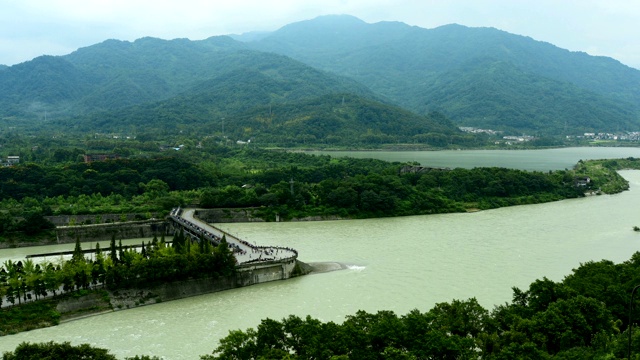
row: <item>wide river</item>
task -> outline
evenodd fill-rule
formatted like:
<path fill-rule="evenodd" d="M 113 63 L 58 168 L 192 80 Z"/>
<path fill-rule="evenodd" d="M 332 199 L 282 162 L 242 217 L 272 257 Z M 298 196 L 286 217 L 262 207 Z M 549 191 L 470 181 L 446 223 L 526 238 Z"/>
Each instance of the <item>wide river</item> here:
<path fill-rule="evenodd" d="M 119 358 L 136 355 L 155 355 L 168 359 L 198 359 L 200 355 L 210 353 L 229 330 L 254 327 L 264 318 L 280 319 L 291 314 L 302 316 L 310 315 L 325 321 L 340 322 L 360 309 L 372 312 L 387 309 L 403 314 L 415 308 L 425 312 L 438 302 L 475 297 L 488 309 L 511 300 L 512 286 L 527 288 L 532 281 L 545 276 L 557 282 L 583 262 L 605 259 L 622 262 L 640 249 L 640 235 L 631 229 L 640 223 L 640 171 L 621 171 L 630 182 L 632 190 L 616 195 L 595 196 L 544 204 L 521 206 L 471 213 L 405 217 L 381 219 L 313 222 L 224 224 L 224 229 L 249 241 L 267 245 L 287 246 L 298 249 L 302 262 L 338 262 L 348 265 L 348 269 L 264 284 L 81 319 L 49 328 L 0 337 L 0 352 L 14 349 L 21 341 L 69 341 L 74 344 L 87 343 L 108 349 Z M 578 159 L 640 156 L 640 149 L 629 149 L 615 156 L 610 156 L 611 149 L 590 149 L 596 152 L 587 156 L 582 153 Z M 50 251 L 51 247 L 0 250 L 0 259 L 19 258 L 31 253 Z M 550 156 L 547 150 L 531 154 L 542 158 Z M 459 163 L 452 161 L 437 166 L 458 167 Z M 538 170 L 566 168 L 569 164 Z M 497 162 L 486 166 L 509 166 Z"/>

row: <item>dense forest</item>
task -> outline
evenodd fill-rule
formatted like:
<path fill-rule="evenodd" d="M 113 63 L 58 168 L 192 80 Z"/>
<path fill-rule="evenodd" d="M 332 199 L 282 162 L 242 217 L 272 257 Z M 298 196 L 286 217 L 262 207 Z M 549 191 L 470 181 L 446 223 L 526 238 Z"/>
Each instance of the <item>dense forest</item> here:
<path fill-rule="evenodd" d="M 441 303 L 424 312 L 415 310 L 401 316 L 389 310 L 372 313 L 361 311 L 347 317 L 342 323 L 326 322 L 308 316 L 304 318 L 292 315 L 281 320 L 265 319 L 255 328 L 231 331 L 220 342 L 211 355 L 201 355 L 202 360 L 225 359 L 453 359 L 626 359 L 629 350 L 635 359 L 640 353 L 640 328 L 630 326 L 640 315 L 637 296 L 631 304 L 631 291 L 640 281 L 640 253 L 634 253 L 628 261 L 617 264 L 607 260 L 583 263 L 561 281 L 555 282 L 545 278 L 534 281 L 527 289 L 514 288 L 512 301 L 495 307 L 491 310 L 483 308 L 474 298 Z M 93 349 L 85 345 L 71 347 L 67 344 L 23 344 L 14 350 L 5 353 L 3 359 L 23 359 L 18 354 L 50 354 L 56 351 L 71 355 L 75 351 L 107 351 L 102 349 Z"/>
<path fill-rule="evenodd" d="M 249 147 L 226 147 L 212 144 L 209 148 L 176 151 L 160 156 L 149 156 L 82 163 L 76 151 L 54 151 L 42 164 L 28 163 L 0 168 L 0 240 L 6 241 L 5 236 L 22 231 L 30 235 L 53 228 L 44 216 L 94 214 L 98 223 L 100 214 L 110 213 L 121 214 L 134 213 L 145 218 L 158 217 L 177 206 L 198 206 L 206 208 L 251 208 L 256 216 L 272 222 L 277 213 L 283 220 L 310 216 L 360 218 L 458 212 L 544 202 L 583 196 L 585 192 L 601 190 L 609 194 L 626 189 L 629 185 L 614 171 L 621 168 L 637 168 L 639 161 L 634 158 L 576 164 L 576 169 L 545 172 L 533 172 L 501 168 L 450 169 L 424 168 L 416 164 L 391 163 L 370 159 L 335 158 L 297 153 L 270 151 Z M 579 178 L 590 177 L 589 184 L 579 184 Z"/>

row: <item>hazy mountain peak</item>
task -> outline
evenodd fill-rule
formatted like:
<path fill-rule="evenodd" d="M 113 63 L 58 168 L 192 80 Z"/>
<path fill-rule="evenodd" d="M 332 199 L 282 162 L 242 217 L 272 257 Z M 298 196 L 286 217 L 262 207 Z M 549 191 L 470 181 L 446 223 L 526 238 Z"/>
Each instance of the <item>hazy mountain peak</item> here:
<path fill-rule="evenodd" d="M 336 26 L 353 25 L 366 25 L 366 22 L 352 15 L 344 14 L 332 14 L 330 15 L 322 15 L 310 20 L 303 21 L 301 22 L 306 22 L 320 24 L 325 26 L 328 25 Z"/>
<path fill-rule="evenodd" d="M 252 32 L 248 32 L 240 34 L 232 34 L 226 35 L 229 37 L 237 41 L 244 42 L 248 42 L 257 41 L 262 39 L 270 35 L 273 32 L 267 31 L 250 31 Z"/>
<path fill-rule="evenodd" d="M 229 114 L 253 106 L 265 106 L 285 101 L 294 101 L 336 93 L 355 93 L 370 98 L 384 98 L 422 114 L 437 110 L 463 124 L 500 127 L 504 129 L 531 130 L 553 132 L 566 131 L 567 124 L 576 129 L 632 129 L 637 126 L 640 110 L 640 71 L 629 68 L 614 60 L 561 49 L 551 44 L 492 28 L 475 28 L 453 23 L 429 30 L 393 21 L 369 24 L 351 15 L 328 15 L 287 25 L 274 32 L 212 37 L 203 40 L 143 38 L 131 42 L 111 39 L 59 57 L 42 57 L 8 68 L 0 65 L 0 114 L 29 114 L 29 105 L 36 100 L 64 110 L 73 109 L 82 112 L 144 105 L 140 110 L 148 109 L 149 104 L 181 95 L 175 105 L 176 119 L 183 118 L 186 110 L 201 122 L 215 112 Z M 130 119 L 150 117 L 141 112 Z"/>

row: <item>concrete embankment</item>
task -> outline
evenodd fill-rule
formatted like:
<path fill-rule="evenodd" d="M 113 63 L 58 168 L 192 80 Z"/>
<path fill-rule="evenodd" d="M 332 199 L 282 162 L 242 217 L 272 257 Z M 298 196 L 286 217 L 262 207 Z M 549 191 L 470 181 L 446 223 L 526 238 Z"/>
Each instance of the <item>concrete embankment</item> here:
<path fill-rule="evenodd" d="M 237 272 L 234 276 L 211 279 L 200 279 L 171 283 L 166 283 L 147 288 L 132 289 L 115 291 L 111 295 L 111 304 L 115 310 L 124 309 L 161 302 L 174 300 L 258 284 L 274 281 L 284 280 L 294 277 L 308 274 L 312 269 L 306 264 L 293 259 L 287 262 L 274 262 L 267 264 L 244 265 L 237 267 Z"/>
<path fill-rule="evenodd" d="M 266 220 L 258 215 L 260 208 L 242 208 L 238 209 L 224 208 L 217 208 L 215 209 L 198 209 L 197 214 L 198 218 L 209 223 L 228 223 L 249 222 L 282 221 L 281 217 L 277 216 L 270 219 Z M 341 218 L 337 216 L 312 216 L 308 217 L 290 219 L 285 221 L 311 221 L 334 220 L 340 220 Z"/>
<path fill-rule="evenodd" d="M 167 237 L 172 236 L 168 223 L 164 220 L 143 220 L 139 221 L 134 221 L 87 225 L 65 226 L 59 226 L 52 230 L 42 234 L 36 238 L 25 239 L 24 236 L 17 233 L 13 236 L 6 236 L 0 240 L 0 249 L 5 248 L 10 248 L 36 246 L 55 244 L 74 243 L 77 237 L 82 242 L 93 242 L 110 240 L 114 235 L 116 239 L 148 238 L 155 236 L 159 237 L 163 234 Z"/>
<path fill-rule="evenodd" d="M 82 241 L 98 241 L 109 240 L 114 236 L 118 239 L 140 238 L 158 236 L 162 234 L 169 236 L 169 227 L 166 221 L 162 220 L 145 220 L 141 221 L 134 221 L 118 223 L 99 224 L 75 226 L 60 226 L 56 228 L 56 243 L 73 243 L 77 237 Z"/>
<path fill-rule="evenodd" d="M 61 314 L 62 321 L 68 321 L 110 311 L 122 310 L 200 295 L 274 281 L 285 280 L 294 277 L 308 274 L 314 269 L 310 266 L 295 259 L 279 262 L 275 261 L 267 263 L 238 266 L 236 275 L 227 277 L 196 279 L 185 281 L 166 283 L 144 288 L 128 289 L 122 289 L 114 291 L 106 291 L 104 296 L 93 293 L 85 296 L 63 300 L 58 304 L 57 309 Z"/>
<path fill-rule="evenodd" d="M 238 266 L 236 275 L 216 278 L 207 278 L 161 284 L 144 288 L 128 289 L 122 289 L 114 291 L 102 290 L 93 291 L 88 294 L 80 296 L 73 294 L 59 299 L 53 298 L 45 301 L 54 301 L 56 310 L 60 315 L 60 322 L 66 322 L 115 311 L 122 310 L 200 295 L 274 281 L 283 280 L 312 273 L 319 273 L 344 269 L 346 265 L 333 262 L 307 264 L 296 259 L 292 259 L 285 261 L 274 261 L 258 264 L 242 265 Z M 51 326 L 51 323 L 43 322 L 40 327 Z"/>

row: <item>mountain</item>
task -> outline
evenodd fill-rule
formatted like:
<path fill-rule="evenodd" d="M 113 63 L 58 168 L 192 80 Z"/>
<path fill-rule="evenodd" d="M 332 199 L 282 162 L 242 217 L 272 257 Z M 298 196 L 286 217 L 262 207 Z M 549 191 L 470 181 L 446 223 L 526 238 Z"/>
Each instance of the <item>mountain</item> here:
<path fill-rule="evenodd" d="M 567 129 L 578 133 L 591 132 L 595 129 L 611 129 L 612 124 L 606 120 L 615 120 L 616 129 L 637 129 L 637 114 L 618 102 L 583 89 L 573 84 L 527 73 L 508 62 L 501 62 L 488 59 L 484 61 L 480 60 L 436 76 L 431 84 L 421 86 L 421 90 L 429 93 L 429 105 L 418 102 L 411 104 L 421 112 L 436 110 L 450 114 L 452 120 L 461 125 L 488 129 L 502 129 L 533 134 L 546 133 L 550 130 L 557 133 L 566 133 Z"/>
<path fill-rule="evenodd" d="M 270 139 L 310 138 L 302 133 L 305 127 L 319 141 L 350 137 L 363 142 L 363 134 L 395 142 L 418 142 L 434 135 L 460 136 L 453 124 L 535 135 L 634 130 L 640 128 L 640 71 L 627 67 L 612 59 L 563 50 L 550 44 L 491 28 L 472 28 L 456 25 L 425 29 L 398 22 L 367 23 L 349 15 L 336 15 L 290 24 L 274 32 L 212 37 L 204 40 L 142 38 L 132 42 L 111 40 L 83 48 L 64 56 L 42 56 L 14 66 L 0 68 L 0 117 L 4 123 L 39 130 L 44 124 L 52 128 L 83 131 L 152 131 L 170 133 L 178 131 L 221 132 L 224 121 L 227 134 L 241 138 L 266 136 Z M 451 122 L 434 113 L 444 114 Z"/>
<path fill-rule="evenodd" d="M 244 42 L 248 42 L 260 40 L 266 37 L 271 34 L 271 32 L 265 31 L 251 31 L 253 32 L 249 32 L 240 34 L 229 34 L 228 36 L 233 39 L 237 41 Z"/>
<path fill-rule="evenodd" d="M 284 78 L 297 76 L 309 85 L 305 88 L 314 97 L 331 91 L 375 95 L 363 86 L 349 79 L 322 72 L 284 56 L 249 50 L 242 43 L 225 36 L 198 41 L 179 39 L 169 41 L 152 38 L 142 38 L 133 42 L 110 40 L 81 49 L 62 57 L 44 56 L 0 71 L 0 116 L 19 116 L 29 118 L 43 118 L 47 112 L 50 118 L 64 119 L 99 112 L 109 112 L 138 105 L 142 108 L 156 102 L 169 99 L 189 91 L 199 91 L 196 87 L 209 80 L 234 71 L 256 70 L 266 73 L 272 72 L 274 77 Z M 330 87 L 319 92 L 310 91 L 319 86 Z"/>
<path fill-rule="evenodd" d="M 8 68 L 0 72 L 0 110 L 0 116 L 12 115 L 35 118 L 42 118 L 45 110 L 55 117 L 63 117 L 103 109 L 114 109 L 170 97 L 212 74 L 223 71 L 216 66 L 220 59 L 244 48 L 242 44 L 227 37 L 216 37 L 196 42 L 182 39 L 168 41 L 151 38 L 144 38 L 131 42 L 112 40 L 84 48 L 65 56 L 44 56 Z"/>
<path fill-rule="evenodd" d="M 396 22 L 366 23 L 351 16 L 341 15 L 321 17 L 288 25 L 259 40 L 247 43 L 253 49 L 283 54 L 324 70 L 351 77 L 399 104 L 420 113 L 438 110 L 455 119 L 457 123 L 472 126 L 489 125 L 501 129 L 519 131 L 562 132 L 567 124 L 580 123 L 572 130 L 634 130 L 640 127 L 640 71 L 626 66 L 611 58 L 590 56 L 584 53 L 567 51 L 550 44 L 491 28 L 470 28 L 459 25 L 449 25 L 431 29 L 425 29 Z M 557 93 L 561 89 L 569 90 L 561 96 L 545 97 L 545 105 L 536 109 L 537 117 L 530 119 L 533 95 L 549 92 L 546 86 L 552 85 Z M 480 87 L 490 79 L 494 91 L 486 89 L 470 97 L 469 89 Z M 596 115 L 582 119 L 582 112 L 566 111 L 586 103 L 592 104 L 584 112 Z M 493 122 L 479 122 L 485 118 L 495 118 Z M 443 102 L 443 92 L 449 94 Z"/>
<path fill-rule="evenodd" d="M 290 103 L 258 107 L 235 117 L 232 135 L 239 139 L 253 138 L 259 143 L 293 144 L 297 143 L 354 145 L 356 144 L 379 145 L 391 143 L 409 143 L 439 140 L 446 135 L 450 136 L 459 132 L 449 120 L 436 114 L 421 116 L 393 105 L 385 104 L 355 95 L 343 94 L 330 94 L 321 97 L 305 99 Z"/>
<path fill-rule="evenodd" d="M 14 117 L 50 118 L 46 123 L 39 122 L 34 128 L 61 129 L 85 132 L 122 132 L 164 136 L 180 133 L 203 134 L 257 140 L 271 144 L 287 144 L 314 139 L 320 142 L 338 144 L 401 142 L 414 142 L 422 138 L 437 138 L 460 133 L 453 124 L 440 116 L 420 116 L 393 105 L 388 100 L 352 79 L 317 69 L 286 56 L 249 49 L 244 43 L 222 36 L 199 41 L 177 39 L 169 41 L 146 37 L 132 42 L 110 40 L 84 48 L 62 57 L 41 57 L 0 72 L 0 80 L 5 85 L 0 93 L 0 111 L 5 118 Z"/>
<path fill-rule="evenodd" d="M 290 145 L 297 143 L 318 143 L 348 145 L 361 144 L 365 145 L 403 142 L 440 141 L 448 135 L 459 134 L 458 129 L 444 117 L 436 115 L 422 116 L 382 101 L 367 89 L 349 80 L 325 73 L 280 55 L 264 53 L 221 75 L 204 81 L 171 98 L 152 103 L 133 106 L 118 110 L 97 112 L 61 122 L 65 127 L 83 131 L 96 131 L 115 132 L 135 130 L 137 134 L 156 135 L 166 135 L 181 132 L 249 141 L 264 144 Z"/>

